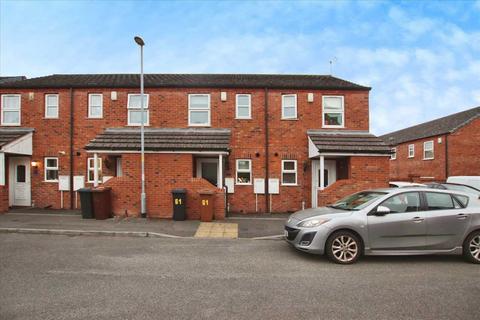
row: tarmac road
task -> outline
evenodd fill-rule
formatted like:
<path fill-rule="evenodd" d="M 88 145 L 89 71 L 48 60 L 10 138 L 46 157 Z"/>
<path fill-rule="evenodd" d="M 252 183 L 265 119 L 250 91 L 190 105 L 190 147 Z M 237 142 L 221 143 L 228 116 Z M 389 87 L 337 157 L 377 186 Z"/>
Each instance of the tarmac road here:
<path fill-rule="evenodd" d="M 341 266 L 330 263 L 324 258 L 296 252 L 283 241 L 261 240 L 172 239 L 108 237 L 78 237 L 18 234 L 0 234 L 0 319 L 480 319 L 480 266 L 467 263 L 457 256 L 406 257 L 365 257 L 357 265 Z"/>

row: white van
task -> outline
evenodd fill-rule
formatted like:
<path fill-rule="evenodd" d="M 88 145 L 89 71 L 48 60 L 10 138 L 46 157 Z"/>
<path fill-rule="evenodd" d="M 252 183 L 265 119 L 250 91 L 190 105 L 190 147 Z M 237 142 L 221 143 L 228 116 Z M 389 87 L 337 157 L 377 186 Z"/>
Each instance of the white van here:
<path fill-rule="evenodd" d="M 447 183 L 463 184 L 464 185 L 470 186 L 479 190 L 480 190 L 480 176 L 452 176 L 447 179 Z"/>

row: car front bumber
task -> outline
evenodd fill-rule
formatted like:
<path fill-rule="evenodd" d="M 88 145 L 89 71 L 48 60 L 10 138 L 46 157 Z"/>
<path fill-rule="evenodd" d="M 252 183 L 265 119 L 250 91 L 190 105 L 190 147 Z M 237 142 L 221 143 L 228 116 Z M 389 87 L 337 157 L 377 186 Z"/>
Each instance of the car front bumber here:
<path fill-rule="evenodd" d="M 293 219 L 289 219 L 285 225 L 285 240 L 296 249 L 314 254 L 324 254 L 325 243 L 326 243 L 329 231 L 327 227 L 323 225 L 311 228 L 305 228 L 296 226 L 300 221 Z"/>

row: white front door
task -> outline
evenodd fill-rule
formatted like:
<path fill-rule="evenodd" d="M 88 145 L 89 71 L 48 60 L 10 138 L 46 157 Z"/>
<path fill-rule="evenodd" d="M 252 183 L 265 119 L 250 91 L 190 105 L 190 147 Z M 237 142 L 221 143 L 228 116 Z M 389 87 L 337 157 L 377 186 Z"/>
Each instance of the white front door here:
<path fill-rule="evenodd" d="M 316 159 L 312 161 L 312 208 L 316 208 L 318 205 L 318 192 L 321 188 L 320 189 L 321 184 L 320 179 L 321 181 L 320 172 L 320 165 L 319 160 Z M 335 182 L 337 178 L 336 167 L 336 160 L 324 160 L 324 187 L 327 187 Z"/>
<path fill-rule="evenodd" d="M 30 170 L 30 158 L 24 157 L 9 157 L 9 206 L 31 206 L 31 193 Z"/>
<path fill-rule="evenodd" d="M 197 164 L 196 169 L 197 167 L 197 177 L 206 179 L 208 181 L 214 185 L 217 186 L 218 181 L 217 176 L 218 178 L 218 159 L 208 158 L 198 158 L 196 164 Z"/>

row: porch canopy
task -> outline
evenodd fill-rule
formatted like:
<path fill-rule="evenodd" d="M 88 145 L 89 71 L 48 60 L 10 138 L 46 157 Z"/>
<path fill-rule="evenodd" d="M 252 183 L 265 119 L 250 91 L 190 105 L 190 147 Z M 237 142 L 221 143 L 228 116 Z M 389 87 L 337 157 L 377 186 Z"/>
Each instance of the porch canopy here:
<path fill-rule="evenodd" d="M 223 179 L 222 157 L 230 152 L 230 143 L 231 129 L 199 128 L 145 128 L 145 153 L 186 153 L 208 155 L 218 155 L 219 161 L 218 175 L 221 188 L 221 182 Z M 88 143 L 85 148 L 90 153 L 94 153 L 95 159 L 98 153 L 116 154 L 127 153 L 139 153 L 141 149 L 141 145 L 140 128 L 107 128 L 104 132 L 100 134 Z M 97 164 L 96 159 L 93 163 Z"/>
<path fill-rule="evenodd" d="M 320 190 L 324 189 L 324 165 L 325 157 L 365 156 L 390 156 L 391 152 L 390 147 L 384 143 L 382 139 L 366 131 L 338 130 L 307 130 L 309 145 L 309 158 L 314 159 L 320 159 L 318 164 L 320 176 Z"/>
<path fill-rule="evenodd" d="M 32 155 L 32 137 L 34 129 L 30 128 L 21 128 L 16 127 L 12 128 L 0 128 L 0 185 L 5 185 L 5 154 Z"/>

